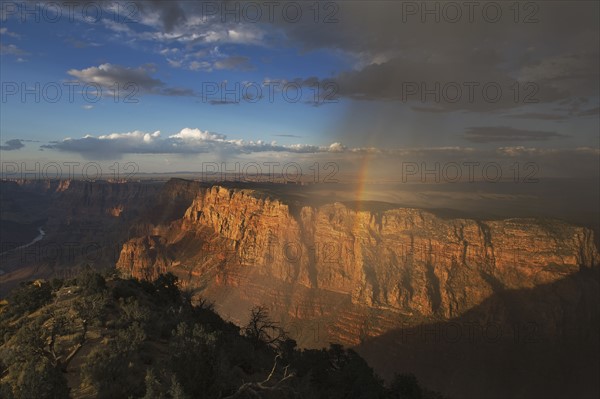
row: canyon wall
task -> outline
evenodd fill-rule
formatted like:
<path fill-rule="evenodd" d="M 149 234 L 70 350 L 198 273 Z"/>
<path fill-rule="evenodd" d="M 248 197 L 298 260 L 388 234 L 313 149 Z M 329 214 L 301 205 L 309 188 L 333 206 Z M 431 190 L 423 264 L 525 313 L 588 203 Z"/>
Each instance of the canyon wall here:
<path fill-rule="evenodd" d="M 77 273 L 77 268 L 87 265 L 97 269 L 114 268 L 123 243 L 136 236 L 136 232 L 130 232 L 130 227 L 139 225 L 138 221 L 156 201 L 158 195 L 164 191 L 165 183 L 64 180 L 22 180 L 18 181 L 0 181 L 0 214 L 2 227 L 0 243 L 0 296 L 4 294 L 21 281 L 39 278 L 68 278 Z M 45 233 L 43 239 L 25 247 L 38 233 L 40 227 Z"/>
<path fill-rule="evenodd" d="M 530 288 L 557 281 L 582 269 L 591 269 L 600 259 L 591 231 L 555 220 L 519 219 L 480 221 L 465 219 L 446 219 L 419 209 L 358 209 L 354 206 L 336 203 L 316 207 L 291 205 L 260 192 L 215 186 L 198 189 L 197 195 L 182 217 L 166 226 L 155 227 L 149 236 L 132 239 L 123 246 L 117 265 L 126 275 L 150 279 L 165 271 L 171 271 L 180 276 L 184 284 L 200 288 L 200 294 L 224 303 L 229 300 L 222 295 L 228 287 L 238 287 L 235 295 L 246 301 L 266 304 L 278 310 L 282 318 L 301 319 L 328 318 L 328 328 L 338 329 L 327 337 L 356 344 L 367 313 L 372 327 L 369 335 L 378 334 L 400 321 L 445 320 L 460 316 L 497 292 Z M 235 301 L 226 311 L 235 313 Z"/>

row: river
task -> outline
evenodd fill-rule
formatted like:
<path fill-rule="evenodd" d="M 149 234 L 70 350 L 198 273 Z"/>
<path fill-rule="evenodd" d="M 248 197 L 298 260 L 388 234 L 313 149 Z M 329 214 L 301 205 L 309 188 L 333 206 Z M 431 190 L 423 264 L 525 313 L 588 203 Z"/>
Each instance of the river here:
<path fill-rule="evenodd" d="M 26 248 L 42 240 L 46 234 L 42 227 L 38 227 L 38 231 L 39 233 L 32 241 L 28 243 L 15 248 L 10 249 L 1 253 L 0 254 L 1 255 L 5 255 L 14 251 L 15 251 Z M 0 269 L 0 275 L 1 275 L 5 274 L 4 270 Z"/>

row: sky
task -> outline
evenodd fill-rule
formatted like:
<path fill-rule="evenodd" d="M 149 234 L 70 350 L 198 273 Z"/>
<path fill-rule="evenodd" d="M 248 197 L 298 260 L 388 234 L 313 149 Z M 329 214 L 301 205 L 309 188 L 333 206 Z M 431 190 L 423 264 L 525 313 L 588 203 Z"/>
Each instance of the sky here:
<path fill-rule="evenodd" d="M 333 162 L 342 178 L 403 180 L 431 169 L 450 181 L 456 164 L 463 179 L 469 174 L 469 161 L 481 169 L 491 162 L 494 168 L 476 172 L 493 181 L 498 164 L 504 178 L 514 176 L 514 165 L 539 177 L 596 177 L 599 173 L 600 140 L 599 101 L 599 3 L 595 1 L 474 2 L 352 1 L 183 1 L 1 2 L 1 91 L 0 150 L 3 174 L 14 177 L 31 170 L 41 176 L 66 176 L 66 163 L 76 162 L 79 174 L 88 162 L 102 165 L 102 175 L 110 175 L 111 165 L 124 172 L 134 163 L 135 174 L 203 170 L 208 162 L 228 165 L 273 162 L 298 164 L 306 174 L 315 161 L 322 172 Z"/>

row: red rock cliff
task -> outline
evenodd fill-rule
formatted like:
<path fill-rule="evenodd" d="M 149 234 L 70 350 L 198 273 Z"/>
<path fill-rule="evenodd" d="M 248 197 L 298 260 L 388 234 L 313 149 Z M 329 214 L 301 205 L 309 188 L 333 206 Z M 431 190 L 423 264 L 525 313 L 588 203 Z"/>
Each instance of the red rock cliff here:
<path fill-rule="evenodd" d="M 507 289 L 529 288 L 558 280 L 583 268 L 591 268 L 600 258 L 590 230 L 554 220 L 514 219 L 495 221 L 478 221 L 467 219 L 444 219 L 422 210 L 401 208 L 378 211 L 355 210 L 341 203 L 295 209 L 278 200 L 255 191 L 215 187 L 201 189 L 181 219 L 161 228 L 162 237 L 132 239 L 124 245 L 117 266 L 127 274 L 140 278 L 152 278 L 167 269 L 189 279 L 188 284 L 201 287 L 207 295 L 223 301 L 224 287 L 236 286 L 250 302 L 269 304 L 294 318 L 333 317 L 338 325 L 343 317 L 353 318 L 354 307 L 364 313 L 375 311 L 421 318 L 435 317 L 445 319 L 458 316 L 482 302 L 496 292 Z M 347 303 L 337 315 L 333 303 Z M 355 320 L 346 329 L 358 330 Z M 382 321 L 380 329 L 385 330 L 386 323 Z M 346 337 L 351 343 L 357 338 Z"/>

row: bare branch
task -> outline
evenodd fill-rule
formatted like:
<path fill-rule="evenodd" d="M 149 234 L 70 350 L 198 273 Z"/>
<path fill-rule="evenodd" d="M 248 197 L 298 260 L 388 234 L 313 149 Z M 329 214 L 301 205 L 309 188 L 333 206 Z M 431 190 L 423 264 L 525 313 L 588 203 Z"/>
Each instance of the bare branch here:
<path fill-rule="evenodd" d="M 280 358 L 280 355 L 277 355 L 274 360 L 274 363 L 271 371 L 266 380 L 265 380 L 260 384 L 264 384 L 268 382 L 272 377 L 274 372 L 275 372 L 277 365 L 277 359 Z"/>
<path fill-rule="evenodd" d="M 262 398 L 261 391 L 274 392 L 282 392 L 284 383 L 295 376 L 293 372 L 288 374 L 289 365 L 284 367 L 284 376 L 272 386 L 266 386 L 265 384 L 271 381 L 276 370 L 278 359 L 282 356 L 277 355 L 274 360 L 273 368 L 267 378 L 261 382 L 251 382 L 245 383 L 239 387 L 237 391 L 233 394 L 224 398 L 225 399 L 231 399 L 240 398 L 244 393 L 260 399 Z"/>

